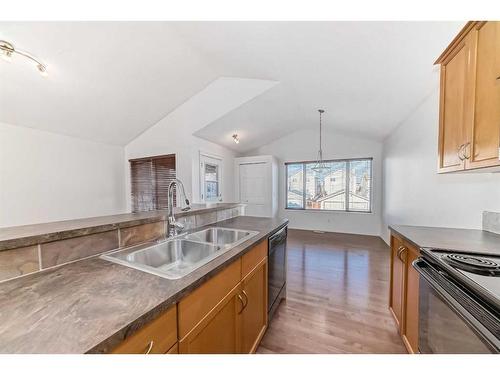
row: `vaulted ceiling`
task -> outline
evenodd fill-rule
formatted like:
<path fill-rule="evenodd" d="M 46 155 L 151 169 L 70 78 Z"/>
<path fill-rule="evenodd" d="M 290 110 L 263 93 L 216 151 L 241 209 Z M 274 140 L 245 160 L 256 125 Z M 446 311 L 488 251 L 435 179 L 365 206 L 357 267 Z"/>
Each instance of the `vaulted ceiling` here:
<path fill-rule="evenodd" d="M 437 76 L 433 61 L 463 25 L 463 22 L 62 22 L 54 23 L 0 22 L 0 37 L 34 54 L 48 65 L 49 77 L 44 79 L 27 63 L 19 61 L 7 63 L 0 60 L 0 122 L 36 128 L 103 142 L 124 145 L 221 77 L 251 78 L 279 82 L 271 88 L 196 131 L 196 135 L 241 152 L 260 146 L 303 127 L 317 128 L 318 121 L 317 108 L 325 108 L 324 124 L 326 128 L 381 140 L 394 129 L 437 85 Z M 241 144 L 233 144 L 231 136 L 235 132 L 240 134 Z"/>

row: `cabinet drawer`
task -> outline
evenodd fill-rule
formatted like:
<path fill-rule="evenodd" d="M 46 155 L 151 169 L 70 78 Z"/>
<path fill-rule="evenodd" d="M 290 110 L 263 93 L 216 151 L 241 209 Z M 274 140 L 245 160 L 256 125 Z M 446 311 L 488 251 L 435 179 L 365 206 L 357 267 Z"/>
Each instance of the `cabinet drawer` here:
<path fill-rule="evenodd" d="M 268 251 L 268 243 L 266 239 L 254 247 L 242 257 L 242 279 L 246 277 L 267 255 Z"/>
<path fill-rule="evenodd" d="M 221 300 L 240 282 L 241 274 L 241 258 L 240 258 L 206 282 L 180 301 L 178 305 L 179 313 L 179 336 L 181 339 L 187 335 Z"/>
<path fill-rule="evenodd" d="M 162 354 L 168 351 L 177 341 L 177 313 L 175 304 L 164 313 L 131 336 L 126 339 L 111 352 L 114 354 L 144 354 L 148 352 L 151 354 Z"/>

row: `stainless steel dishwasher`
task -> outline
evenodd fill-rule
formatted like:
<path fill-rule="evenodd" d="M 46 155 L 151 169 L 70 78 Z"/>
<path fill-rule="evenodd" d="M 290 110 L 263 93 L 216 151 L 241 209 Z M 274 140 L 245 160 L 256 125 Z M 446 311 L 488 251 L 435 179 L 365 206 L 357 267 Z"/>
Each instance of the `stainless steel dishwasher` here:
<path fill-rule="evenodd" d="M 285 297 L 286 291 L 286 275 L 287 257 L 286 253 L 287 231 L 287 227 L 285 226 L 274 234 L 269 237 L 268 255 L 268 307 L 269 319 L 271 319 L 280 303 Z"/>

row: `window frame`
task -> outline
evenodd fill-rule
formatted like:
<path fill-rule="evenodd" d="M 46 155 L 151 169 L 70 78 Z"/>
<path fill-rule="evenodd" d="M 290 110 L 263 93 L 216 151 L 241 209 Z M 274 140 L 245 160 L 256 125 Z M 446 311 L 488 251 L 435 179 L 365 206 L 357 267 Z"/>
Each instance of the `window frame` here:
<path fill-rule="evenodd" d="M 205 203 L 222 203 L 224 198 L 223 194 L 224 162 L 223 157 L 213 154 L 199 151 L 199 195 L 200 202 Z M 217 195 L 214 199 L 206 200 L 206 187 L 205 172 L 206 164 L 214 165 L 217 166 L 217 174 L 218 190 Z"/>
<path fill-rule="evenodd" d="M 314 164 L 318 161 L 300 161 L 284 162 L 285 174 L 285 192 L 284 209 L 292 211 L 313 212 L 322 212 L 326 213 L 330 212 L 341 213 L 354 213 L 369 214 L 373 213 L 373 157 L 362 157 L 360 158 L 354 158 L 332 159 L 324 160 L 325 163 L 336 162 L 346 162 L 346 209 L 342 210 L 338 209 L 310 209 L 306 208 L 306 185 L 307 181 L 306 176 L 306 166 L 309 164 Z M 353 161 L 370 161 L 370 182 L 369 205 L 369 210 L 354 210 L 348 209 L 349 205 L 349 192 L 350 162 Z M 288 165 L 302 165 L 303 173 L 303 185 L 302 208 L 288 207 Z"/>

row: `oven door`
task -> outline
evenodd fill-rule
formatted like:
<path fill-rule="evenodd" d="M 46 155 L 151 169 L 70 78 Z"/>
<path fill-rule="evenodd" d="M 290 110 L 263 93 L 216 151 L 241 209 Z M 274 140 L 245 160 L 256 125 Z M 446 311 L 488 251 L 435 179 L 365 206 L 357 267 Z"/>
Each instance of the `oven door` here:
<path fill-rule="evenodd" d="M 286 282 L 286 250 L 287 228 L 285 227 L 269 238 L 268 269 L 268 310 L 271 310 L 272 307 L 279 295 Z"/>
<path fill-rule="evenodd" d="M 483 314 L 490 321 L 486 322 L 490 329 L 495 329 L 495 319 L 491 320 L 491 316 L 474 301 L 461 287 L 443 272 L 439 270 L 424 260 L 420 259 L 413 263 L 414 268 L 420 273 L 419 298 L 419 352 L 424 353 L 451 354 L 456 353 L 498 353 L 498 341 L 488 328 L 478 321 L 475 316 Z M 469 311 L 476 311 L 473 316 Z"/>

